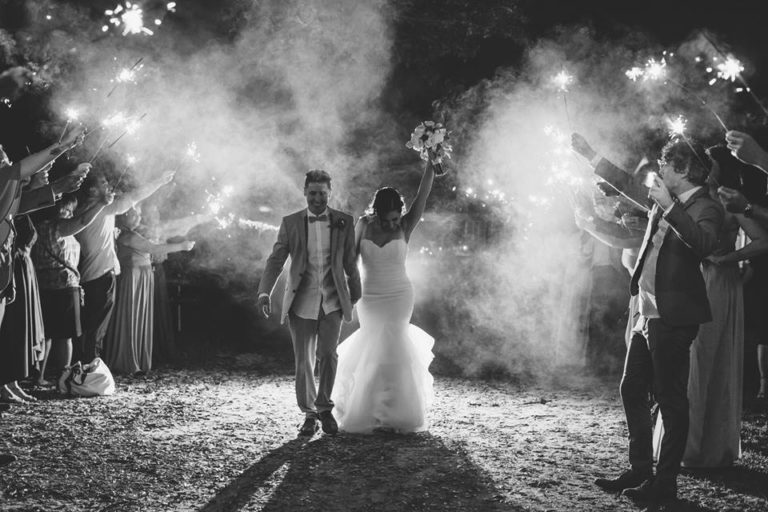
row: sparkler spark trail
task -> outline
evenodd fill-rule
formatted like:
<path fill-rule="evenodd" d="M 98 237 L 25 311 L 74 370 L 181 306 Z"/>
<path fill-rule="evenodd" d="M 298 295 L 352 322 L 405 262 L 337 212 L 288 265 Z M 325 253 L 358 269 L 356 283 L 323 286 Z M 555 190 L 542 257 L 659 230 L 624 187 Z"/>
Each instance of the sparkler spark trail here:
<path fill-rule="evenodd" d="M 728 56 L 726 60 L 716 66 L 718 70 L 717 76 L 722 79 L 734 82 L 737 80 L 745 68 L 739 60 L 732 56 Z"/>
<path fill-rule="evenodd" d="M 666 121 L 669 129 L 669 133 L 670 137 L 674 137 L 679 136 L 685 138 L 685 133 L 687 126 L 687 121 L 682 115 L 678 115 L 675 119 L 667 118 Z"/>
<path fill-rule="evenodd" d="M 564 108 L 569 129 L 572 129 L 572 126 L 569 112 L 567 98 L 568 87 L 574 82 L 574 77 L 563 68 L 552 80 L 553 83 L 562 94 Z"/>
<path fill-rule="evenodd" d="M 735 76 L 743 86 L 745 90 L 749 93 L 753 100 L 768 119 L 768 110 L 763 103 L 752 90 L 742 75 L 743 67 L 739 61 L 730 55 L 726 55 L 718 45 L 705 32 L 703 36 L 712 47 L 721 57 L 725 61 L 722 65 L 723 69 L 718 66 L 718 77 L 723 72 L 722 78 Z"/>
<path fill-rule="evenodd" d="M 118 4 L 114 9 L 106 10 L 105 15 L 110 16 L 108 22 L 117 27 L 123 26 L 123 30 L 122 35 L 125 36 L 129 34 L 139 34 L 152 35 L 155 33 L 144 26 L 143 15 L 143 11 L 139 5 L 131 2 L 126 2 L 125 6 Z M 105 24 L 101 29 L 106 32 L 110 27 Z"/>
<path fill-rule="evenodd" d="M 61 142 L 64 136 L 72 121 L 77 120 L 79 116 L 79 112 L 74 108 L 70 107 L 65 110 L 66 117 L 67 116 L 65 125 L 60 135 L 58 142 Z"/>

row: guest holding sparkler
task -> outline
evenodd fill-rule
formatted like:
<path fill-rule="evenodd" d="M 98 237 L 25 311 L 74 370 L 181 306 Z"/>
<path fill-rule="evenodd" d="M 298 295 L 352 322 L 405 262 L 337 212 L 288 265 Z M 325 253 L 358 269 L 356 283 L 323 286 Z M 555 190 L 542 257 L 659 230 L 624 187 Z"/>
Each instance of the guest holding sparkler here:
<path fill-rule="evenodd" d="M 688 385 L 690 424 L 687 443 L 682 463 L 686 468 L 710 468 L 731 466 L 740 456 L 740 432 L 741 428 L 744 330 L 744 308 L 741 276 L 737 261 L 768 253 L 768 232 L 757 223 L 743 215 L 726 212 L 717 247 L 713 253 L 703 261 L 702 269 L 712 312 L 713 320 L 701 326 L 691 351 L 691 368 Z M 718 186 L 725 186 L 738 191 L 743 164 L 734 158 L 724 146 L 716 146 L 707 151 L 713 163 L 708 181 L 710 196 L 716 199 Z M 735 247 L 740 227 L 752 241 L 737 251 Z M 663 432 L 661 415 L 657 423 L 657 432 Z M 654 436 L 655 444 L 659 436 Z"/>
<path fill-rule="evenodd" d="M 55 207 L 44 211 L 37 220 L 38 242 L 33 248 L 32 255 L 37 271 L 41 294 L 42 311 L 46 337 L 46 353 L 40 371 L 39 381 L 43 381 L 47 370 L 54 375 L 71 363 L 73 350 L 72 341 L 81 335 L 80 311 L 83 298 L 80 283 L 80 274 L 77 269 L 80 253 L 80 245 L 74 236 L 88 226 L 113 199 L 111 195 L 104 196 L 101 201 L 92 203 L 90 208 L 79 210 L 75 217 L 74 212 L 77 205 L 77 197 L 67 193 Z M 88 169 L 91 164 L 80 164 Z"/>
<path fill-rule="evenodd" d="M 141 215 L 135 207 L 118 217 L 118 227 L 122 230 L 117 240 L 117 254 L 122 272 L 117 282 L 116 307 L 107 332 L 105 347 L 105 360 L 113 372 L 132 374 L 149 371 L 152 367 L 154 278 L 151 263 L 151 255 L 191 250 L 194 246 L 194 241 L 166 244 L 155 244 L 135 231 L 141 223 Z"/>
<path fill-rule="evenodd" d="M 5 322 L 6 304 L 13 302 L 16 297 L 17 286 L 22 287 L 26 281 L 14 283 L 14 263 L 17 259 L 14 254 L 15 231 L 13 220 L 18 211 L 26 212 L 52 204 L 55 199 L 52 194 L 42 188 L 28 194 L 26 200 L 22 195 L 22 185 L 64 153 L 82 141 L 82 133 L 78 130 L 72 132 L 61 143 L 57 143 L 37 153 L 32 154 L 13 165 L 0 145 L 0 329 Z M 28 303 L 34 292 L 31 280 L 27 287 L 20 290 L 20 301 L 14 309 L 14 322 L 25 322 L 23 331 L 11 327 L 12 332 L 21 332 L 20 336 L 10 335 L 8 331 L 1 337 L 4 343 L 8 343 L 20 350 L 12 350 L 8 353 L 7 347 L 2 347 L 5 363 L 0 374 L 0 398 L 6 401 L 16 402 L 35 399 L 19 388 L 17 381 L 19 375 L 27 376 L 29 368 L 26 350 L 27 334 L 33 339 L 37 337 L 36 330 L 33 326 L 26 324 L 26 316 L 28 312 L 34 316 L 33 312 L 24 310 L 26 306 L 33 307 L 35 302 Z M 31 265 L 25 270 L 19 269 L 22 273 L 21 277 L 31 278 Z M 26 265 L 28 253 L 16 251 Z M 27 237 L 22 241 L 25 248 L 32 241 Z M 18 358 L 11 355 L 18 354 Z"/>
<path fill-rule="evenodd" d="M 162 252 L 155 252 L 151 256 L 154 279 L 154 294 L 153 315 L 154 319 L 153 340 L 153 364 L 172 362 L 175 358 L 177 350 L 175 343 L 165 269 L 163 263 L 168 259 L 168 253 Z M 195 226 L 215 219 L 214 215 L 210 213 L 192 215 L 174 220 L 160 221 L 156 198 L 149 204 L 142 204 L 142 224 L 138 230 L 140 234 L 155 244 L 164 244 L 169 239 L 175 237 L 183 237 Z"/>
<path fill-rule="evenodd" d="M 94 358 L 100 355 L 114 305 L 116 277 L 120 272 L 120 266 L 114 244 L 115 216 L 126 212 L 138 202 L 148 197 L 158 189 L 172 180 L 174 172 L 166 172 L 156 179 L 116 199 L 99 213 L 91 224 L 78 233 L 76 237 L 81 247 L 81 259 L 80 263 L 81 281 L 85 294 L 85 300 L 82 312 L 82 336 L 78 347 L 79 353 L 77 359 L 90 362 Z M 85 210 L 113 195 L 112 187 L 102 173 L 90 173 L 83 186 L 79 210 Z"/>
<path fill-rule="evenodd" d="M 722 206 L 710 197 L 704 186 L 708 170 L 702 163 L 706 156 L 698 152 L 693 142 L 676 138 L 663 148 L 658 177 L 654 176 L 648 195 L 655 203 L 650 212 L 649 223 L 630 284 L 631 294 L 639 296 L 640 314 L 627 353 L 621 391 L 629 432 L 629 460 L 631 468 L 614 479 L 598 478 L 595 483 L 606 491 L 622 491 L 629 498 L 639 501 L 662 502 L 675 499 L 677 495 L 677 477 L 686 445 L 689 425 L 687 390 L 691 344 L 697 335 L 700 324 L 710 321 L 712 317 L 700 264 L 716 247 L 724 216 Z M 665 430 L 655 477 L 653 472 L 651 412 L 648 398 L 651 386 L 663 417 Z M 625 194 L 634 188 L 631 176 L 600 158 L 594 172 Z"/>

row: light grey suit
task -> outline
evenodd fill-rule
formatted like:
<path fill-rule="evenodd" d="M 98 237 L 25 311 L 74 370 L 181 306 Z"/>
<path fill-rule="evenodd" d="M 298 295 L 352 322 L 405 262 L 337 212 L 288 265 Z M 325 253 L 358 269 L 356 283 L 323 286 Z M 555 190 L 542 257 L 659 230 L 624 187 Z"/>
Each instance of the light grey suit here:
<path fill-rule="evenodd" d="M 353 304 L 361 297 L 361 284 L 356 258 L 353 216 L 328 207 L 330 234 L 330 266 L 333 284 L 338 295 L 341 310 L 326 314 L 321 310 L 318 320 L 310 320 L 299 317 L 292 312 L 292 306 L 296 297 L 308 283 L 303 279 L 307 270 L 308 246 L 308 224 L 306 208 L 283 218 L 273 250 L 267 261 L 258 289 L 259 294 L 271 294 L 289 256 L 291 261 L 287 277 L 281 312 L 281 324 L 288 320 L 293 343 L 296 367 L 296 387 L 297 403 L 306 416 L 311 417 L 334 408 L 330 398 L 336 373 L 337 359 L 336 348 L 338 341 L 342 316 L 347 321 L 351 321 Z M 319 389 L 315 387 L 314 373 L 315 363 L 319 366 Z"/>

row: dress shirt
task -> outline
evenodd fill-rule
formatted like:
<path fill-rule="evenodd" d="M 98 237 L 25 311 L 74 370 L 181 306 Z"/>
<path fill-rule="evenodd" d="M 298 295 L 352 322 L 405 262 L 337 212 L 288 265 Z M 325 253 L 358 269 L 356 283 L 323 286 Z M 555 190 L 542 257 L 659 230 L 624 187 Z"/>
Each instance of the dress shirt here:
<path fill-rule="evenodd" d="M 318 319 L 321 308 L 327 314 L 342 308 L 333 280 L 331 268 L 330 223 L 327 209 L 321 215 L 316 216 L 307 210 L 307 267 L 300 283 L 292 307 L 293 312 L 299 317 L 314 320 Z M 309 218 L 316 218 L 317 220 L 310 222 Z M 325 216 L 324 220 L 317 218 Z"/>
<path fill-rule="evenodd" d="M 645 318 L 660 318 L 656 300 L 655 288 L 656 270 L 658 257 L 660 249 L 670 225 L 665 219 L 666 215 L 671 211 L 675 204 L 673 201 L 672 205 L 665 209 L 658 222 L 658 227 L 652 237 L 649 252 L 645 259 L 638 284 L 639 288 L 640 310 L 641 315 Z M 698 186 L 680 194 L 677 201 L 682 205 L 702 187 Z M 658 216 L 658 210 L 655 209 L 651 211 L 656 211 Z"/>

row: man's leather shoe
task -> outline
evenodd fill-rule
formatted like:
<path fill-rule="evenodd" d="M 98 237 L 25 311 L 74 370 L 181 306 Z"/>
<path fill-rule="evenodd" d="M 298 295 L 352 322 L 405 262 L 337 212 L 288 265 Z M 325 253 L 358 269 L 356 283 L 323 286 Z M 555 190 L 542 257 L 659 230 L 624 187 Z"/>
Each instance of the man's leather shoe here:
<path fill-rule="evenodd" d="M 299 430 L 299 436 L 313 436 L 319 429 L 316 418 L 306 418 Z"/>
<path fill-rule="evenodd" d="M 331 411 L 324 411 L 319 413 L 319 417 L 322 425 L 323 432 L 330 435 L 334 435 L 338 433 L 338 426 L 336 421 L 333 416 Z"/>
<path fill-rule="evenodd" d="M 647 480 L 637 487 L 625 489 L 621 494 L 634 501 L 641 502 L 662 503 L 676 500 L 677 496 L 677 487 L 675 479 L 668 479 L 656 477 Z"/>
<path fill-rule="evenodd" d="M 651 470 L 642 471 L 633 469 L 629 469 L 614 479 L 599 478 L 594 481 L 596 485 L 606 491 L 619 493 L 624 490 L 638 486 L 653 476 Z"/>

